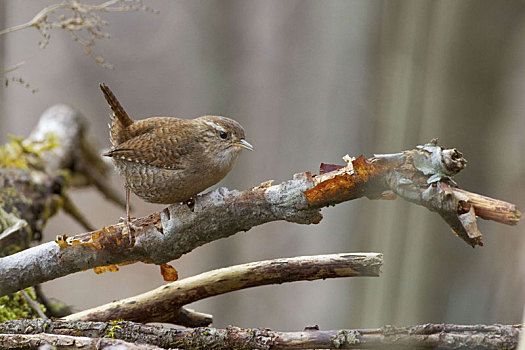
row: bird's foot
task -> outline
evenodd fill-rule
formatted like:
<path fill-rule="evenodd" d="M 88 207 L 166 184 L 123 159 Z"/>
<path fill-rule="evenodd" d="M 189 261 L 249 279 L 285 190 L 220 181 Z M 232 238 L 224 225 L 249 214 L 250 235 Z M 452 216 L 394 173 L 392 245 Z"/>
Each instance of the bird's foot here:
<path fill-rule="evenodd" d="M 119 219 L 119 223 L 125 223 L 127 222 L 127 218 L 125 217 L 120 217 Z M 130 221 L 136 220 L 138 218 L 134 217 L 130 217 Z M 133 226 L 136 226 L 132 224 L 130 224 Z"/>
<path fill-rule="evenodd" d="M 126 217 L 121 217 L 119 221 L 119 222 L 123 222 L 126 226 L 127 231 L 128 235 L 129 241 L 130 246 L 133 246 L 135 243 L 135 232 L 138 231 L 142 230 L 141 226 L 134 225 L 134 224 L 130 221 L 136 219 L 131 217 L 129 221 Z"/>

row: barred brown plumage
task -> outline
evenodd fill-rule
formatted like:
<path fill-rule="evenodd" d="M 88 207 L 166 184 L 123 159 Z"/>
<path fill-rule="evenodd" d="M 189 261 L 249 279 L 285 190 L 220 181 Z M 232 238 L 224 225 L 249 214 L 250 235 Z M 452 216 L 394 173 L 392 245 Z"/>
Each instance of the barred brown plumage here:
<path fill-rule="evenodd" d="M 100 84 L 101 89 L 113 112 L 110 128 L 111 149 L 103 155 L 112 158 L 118 171 L 125 181 L 127 200 L 127 220 L 129 224 L 129 190 L 148 202 L 169 204 L 187 200 L 223 179 L 232 168 L 242 148 L 252 150 L 253 148 L 245 139 L 244 128 L 237 122 L 229 118 L 218 116 L 204 116 L 193 119 L 183 119 L 172 117 L 155 117 L 134 121 L 125 111 L 109 88 L 104 84 Z"/>

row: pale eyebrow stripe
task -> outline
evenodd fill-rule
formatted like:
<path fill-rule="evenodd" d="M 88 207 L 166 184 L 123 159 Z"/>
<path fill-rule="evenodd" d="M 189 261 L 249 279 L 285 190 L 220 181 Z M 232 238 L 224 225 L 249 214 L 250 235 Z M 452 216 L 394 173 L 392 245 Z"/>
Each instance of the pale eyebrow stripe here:
<path fill-rule="evenodd" d="M 215 123 L 208 121 L 204 121 L 204 123 L 220 131 L 227 131 L 225 130 L 219 125 Z"/>

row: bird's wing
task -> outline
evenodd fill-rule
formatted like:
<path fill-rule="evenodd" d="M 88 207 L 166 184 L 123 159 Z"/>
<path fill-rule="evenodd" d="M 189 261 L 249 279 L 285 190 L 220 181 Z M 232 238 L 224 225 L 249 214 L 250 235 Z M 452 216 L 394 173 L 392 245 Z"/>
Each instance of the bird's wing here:
<path fill-rule="evenodd" d="M 194 142 L 188 142 L 188 135 L 179 132 L 175 134 L 170 128 L 158 127 L 153 128 L 147 128 L 138 132 L 134 132 L 134 136 L 118 145 L 103 155 L 115 158 L 168 169 L 184 169 L 184 159 L 192 157 L 192 153 L 197 154 L 198 150 L 199 144 Z"/>

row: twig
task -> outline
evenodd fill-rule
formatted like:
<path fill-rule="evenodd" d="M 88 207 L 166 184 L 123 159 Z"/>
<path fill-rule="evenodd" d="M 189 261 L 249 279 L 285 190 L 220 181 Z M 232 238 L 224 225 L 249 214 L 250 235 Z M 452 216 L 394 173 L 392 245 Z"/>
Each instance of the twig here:
<path fill-rule="evenodd" d="M 114 302 L 67 316 L 63 319 L 70 321 L 106 321 L 117 319 L 122 319 L 140 322 L 172 322 L 181 306 L 210 297 L 234 291 L 257 286 L 290 282 L 304 280 L 313 280 L 329 278 L 364 276 L 379 276 L 380 268 L 382 264 L 382 254 L 374 253 L 344 253 L 338 254 L 309 256 L 269 260 L 233 266 L 207 272 L 165 285 L 143 294 Z"/>
<path fill-rule="evenodd" d="M 136 11 L 141 10 L 153 13 L 156 13 L 156 11 L 144 5 L 141 0 L 112 0 L 104 2 L 98 5 L 88 5 L 75 0 L 65 0 L 59 4 L 54 4 L 44 8 L 29 21 L 25 23 L 5 29 L 0 31 L 0 35 L 4 35 L 10 33 L 32 27 L 36 28 L 44 39 L 39 43 L 40 47 L 45 48 L 49 42 L 51 29 L 56 28 L 62 29 L 68 31 L 75 41 L 82 45 L 85 53 L 89 55 L 100 65 L 105 68 L 113 68 L 113 66 L 105 61 L 104 58 L 94 53 L 93 49 L 96 39 L 100 39 L 109 38 L 109 34 L 101 29 L 108 24 L 99 14 L 105 12 L 115 12 Z M 84 33 L 85 39 L 81 33 Z"/>
<path fill-rule="evenodd" d="M 474 208 L 476 215 L 486 220 L 490 220 L 509 225 L 515 225 L 520 221 L 521 213 L 515 205 L 507 202 L 492 198 L 466 191 L 456 187 L 451 187 L 452 191 L 465 196 L 469 198 L 468 201 Z M 468 211 L 467 207 L 463 208 Z M 444 188 L 447 185 L 443 185 Z"/>
<path fill-rule="evenodd" d="M 43 305 L 46 309 L 46 313 L 49 317 L 54 318 L 58 318 L 63 317 L 72 313 L 71 307 L 63 302 L 53 299 L 52 301 L 46 296 L 42 290 L 41 285 L 36 285 L 32 288 L 34 288 L 36 296 L 36 300 Z"/>
<path fill-rule="evenodd" d="M 18 63 L 14 66 L 6 69 L 2 71 L 0 71 L 0 76 L 4 76 L 1 79 L 3 80 L 3 84 L 7 87 L 11 81 L 12 82 L 22 85 L 26 88 L 31 88 L 31 93 L 35 93 L 39 90 L 34 88 L 33 87 L 32 89 L 30 84 L 20 77 L 10 77 L 6 76 L 7 74 L 12 72 L 16 70 L 25 64 L 23 61 Z"/>
<path fill-rule="evenodd" d="M 314 178 L 315 187 L 304 191 L 309 205 L 316 206 L 334 204 L 364 196 L 373 199 L 381 199 L 387 193 L 394 193 L 409 201 L 425 207 L 439 214 L 448 224 L 456 235 L 473 247 L 483 244 L 481 234 L 477 227 L 476 216 L 514 226 L 521 219 L 521 213 L 514 204 L 486 197 L 459 189 L 452 177 L 466 167 L 466 161 L 457 149 L 444 148 L 437 145 L 437 139 L 426 144 L 401 153 L 380 155 L 367 159 L 361 156 L 354 160 L 346 156 L 347 166 L 321 164 L 321 175 Z M 330 169 L 329 173 L 323 173 L 323 169 Z"/>
<path fill-rule="evenodd" d="M 87 219 L 77 207 L 67 194 L 62 195 L 63 204 L 62 209 L 69 215 L 86 230 L 91 231 L 95 230 L 95 227 L 91 225 Z"/>
<path fill-rule="evenodd" d="M 84 186 L 93 185 L 105 198 L 123 208 L 126 208 L 125 196 L 108 183 L 107 179 L 109 171 L 108 163 L 102 159 L 98 150 L 89 138 L 84 138 L 80 145 L 81 154 L 83 155 L 76 164 L 76 168 L 85 180 Z"/>
<path fill-rule="evenodd" d="M 40 308 L 40 305 L 34 300 L 33 300 L 25 290 L 21 290 L 19 291 L 25 300 L 31 307 L 41 318 L 46 319 L 48 318 Z"/>
<path fill-rule="evenodd" d="M 519 336 L 524 330 L 518 325 L 476 325 L 428 324 L 405 327 L 386 326 L 381 328 L 366 329 L 319 330 L 314 327 L 310 327 L 303 331 L 295 332 L 282 332 L 266 329 L 229 327 L 225 329 L 208 328 L 180 329 L 144 325 L 131 322 L 80 322 L 46 321 L 38 320 L 16 320 L 0 323 L 0 333 L 9 334 L 37 334 L 45 332 L 51 334 L 59 334 L 99 338 L 105 337 L 111 331 L 115 339 L 152 345 L 167 348 L 258 349 L 336 349 L 382 348 L 389 347 L 413 348 L 470 349 L 513 349 L 517 347 Z"/>
<path fill-rule="evenodd" d="M 4 75 L 13 71 L 19 68 L 25 64 L 25 62 L 23 61 L 21 61 L 14 66 L 9 68 L 2 71 L 0 71 L 0 75 Z"/>

